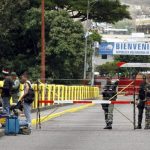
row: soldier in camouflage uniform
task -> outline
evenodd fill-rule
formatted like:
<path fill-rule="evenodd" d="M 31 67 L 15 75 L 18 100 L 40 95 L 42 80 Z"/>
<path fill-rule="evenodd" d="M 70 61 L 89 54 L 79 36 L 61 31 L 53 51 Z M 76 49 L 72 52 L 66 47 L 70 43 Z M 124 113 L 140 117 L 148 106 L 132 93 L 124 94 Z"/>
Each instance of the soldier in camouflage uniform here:
<path fill-rule="evenodd" d="M 118 87 L 118 82 L 112 83 L 111 78 L 107 78 L 107 82 L 104 88 L 104 90 L 102 94 L 103 95 L 103 99 L 106 100 L 110 100 L 111 98 L 111 101 L 115 101 L 117 98 L 117 96 L 113 97 L 115 95 L 116 95 L 117 92 L 116 91 L 117 85 Z M 112 129 L 113 120 L 113 116 L 114 104 L 102 104 L 102 107 L 104 111 L 106 126 L 104 129 Z"/>
<path fill-rule="evenodd" d="M 146 78 L 147 77 L 143 76 L 143 81 L 140 86 L 139 91 L 138 98 L 136 99 L 137 101 L 136 100 L 138 111 L 138 127 L 137 125 L 136 129 L 142 129 L 142 122 L 143 116 L 145 105 L 145 96 L 146 92 L 145 94 L 146 89 L 145 91 L 147 82 L 146 79 Z"/>
<path fill-rule="evenodd" d="M 145 129 L 150 129 L 150 104 L 146 103 L 145 106 Z M 150 102 L 150 75 L 147 76 L 146 90 L 146 102 Z"/>

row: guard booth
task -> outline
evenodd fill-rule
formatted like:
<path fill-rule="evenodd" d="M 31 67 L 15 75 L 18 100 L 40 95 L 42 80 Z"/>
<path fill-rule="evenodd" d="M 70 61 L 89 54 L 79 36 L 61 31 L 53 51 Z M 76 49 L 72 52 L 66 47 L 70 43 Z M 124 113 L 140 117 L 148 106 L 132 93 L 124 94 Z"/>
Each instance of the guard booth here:
<path fill-rule="evenodd" d="M 141 72 L 142 73 L 138 73 L 135 77 L 135 82 L 130 85 L 132 86 L 130 86 L 124 90 L 124 94 L 127 95 L 132 95 L 134 94 L 134 90 L 135 90 L 135 94 L 138 94 L 139 89 L 140 85 L 143 80 L 143 73 Z M 130 63 L 120 62 L 116 64 L 118 65 L 116 66 L 123 68 L 150 68 L 150 63 Z M 120 91 L 126 86 L 130 84 L 133 80 L 133 79 L 125 77 L 121 78 L 120 77 L 119 82 L 118 91 Z M 148 73 L 144 73 L 145 75 Z"/>
<path fill-rule="evenodd" d="M 130 95 L 137 94 L 139 93 L 139 89 L 141 82 L 142 84 L 143 78 L 143 74 L 144 73 L 140 72 L 136 74 L 133 74 L 135 75 L 129 78 L 130 77 L 123 77 L 122 79 L 122 76 L 119 80 L 119 86 L 118 90 L 121 91 L 123 88 L 124 87 L 130 84 L 130 86 L 124 90 L 124 94 L 126 95 Z M 117 66 L 120 68 L 147 68 L 149 67 L 149 63 L 132 63 L 121 62 L 117 63 Z"/>

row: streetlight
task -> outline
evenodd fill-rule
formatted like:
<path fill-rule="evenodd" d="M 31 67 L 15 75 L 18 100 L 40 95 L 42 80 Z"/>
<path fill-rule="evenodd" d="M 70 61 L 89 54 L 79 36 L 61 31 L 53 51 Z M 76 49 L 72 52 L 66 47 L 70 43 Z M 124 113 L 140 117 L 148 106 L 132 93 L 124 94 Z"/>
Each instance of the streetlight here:
<path fill-rule="evenodd" d="M 92 8 L 98 0 L 94 0 L 96 1 L 94 2 L 89 3 L 91 2 L 88 0 L 87 2 L 87 6 L 86 19 L 87 19 L 86 22 L 86 28 L 85 41 L 85 48 L 84 61 L 84 77 L 82 78 L 86 79 L 87 64 L 87 55 L 88 41 L 88 33 L 89 29 L 88 24 L 89 26 L 88 21 L 89 23 L 89 18 L 90 8 Z M 92 3 L 94 4 L 90 6 L 90 4 Z"/>
<path fill-rule="evenodd" d="M 99 48 L 99 43 L 100 42 L 96 41 L 94 43 L 93 49 L 92 62 L 92 71 L 91 82 L 91 86 L 95 85 L 94 84 L 95 70 L 95 60 L 96 50 L 100 49 Z"/>
<path fill-rule="evenodd" d="M 45 0 L 41 0 L 41 8 L 42 14 L 41 18 L 42 16 L 41 20 L 42 18 L 41 34 L 41 80 L 44 84 L 45 82 Z"/>

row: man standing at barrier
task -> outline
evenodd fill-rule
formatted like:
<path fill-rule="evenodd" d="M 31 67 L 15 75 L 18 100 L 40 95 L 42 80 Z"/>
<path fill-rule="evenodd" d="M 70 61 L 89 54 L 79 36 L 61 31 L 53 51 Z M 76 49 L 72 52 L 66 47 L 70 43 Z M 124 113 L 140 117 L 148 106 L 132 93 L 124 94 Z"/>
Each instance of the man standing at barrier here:
<path fill-rule="evenodd" d="M 143 113 L 145 106 L 145 93 L 146 87 L 145 89 L 146 85 L 146 78 L 147 77 L 143 76 L 143 81 L 140 86 L 139 90 L 139 94 L 137 100 L 138 115 L 138 127 L 137 125 L 136 129 L 142 129 L 142 125 L 141 127 L 142 123 Z"/>
<path fill-rule="evenodd" d="M 146 90 L 146 98 L 145 111 L 145 129 L 150 129 L 150 75 L 147 76 Z"/>
<path fill-rule="evenodd" d="M 112 83 L 112 81 L 110 77 L 108 77 L 106 83 L 105 88 L 104 86 L 104 90 L 102 94 L 103 96 L 103 100 L 108 100 L 115 101 L 117 98 L 116 94 L 117 94 L 116 90 L 118 85 L 118 82 Z M 106 126 L 104 129 L 112 129 L 113 117 L 114 104 L 102 104 L 102 107 L 104 111 Z"/>

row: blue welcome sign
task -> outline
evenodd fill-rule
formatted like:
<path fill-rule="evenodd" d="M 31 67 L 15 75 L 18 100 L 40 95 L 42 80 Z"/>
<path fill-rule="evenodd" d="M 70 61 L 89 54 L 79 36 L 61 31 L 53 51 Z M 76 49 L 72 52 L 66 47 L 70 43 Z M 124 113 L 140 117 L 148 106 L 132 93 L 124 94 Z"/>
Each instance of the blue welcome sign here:
<path fill-rule="evenodd" d="M 133 42 L 103 42 L 100 44 L 99 53 L 99 54 L 104 55 L 104 54 L 111 55 L 150 55 L 150 43 L 138 42 L 134 43 L 136 42 L 131 43 Z"/>

